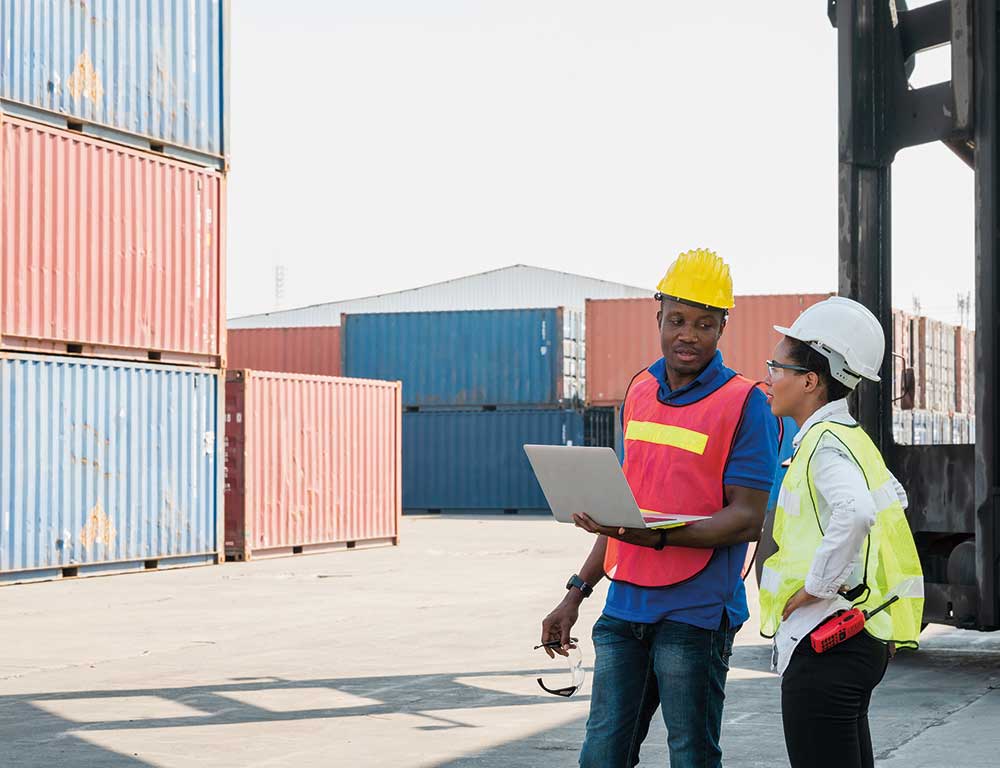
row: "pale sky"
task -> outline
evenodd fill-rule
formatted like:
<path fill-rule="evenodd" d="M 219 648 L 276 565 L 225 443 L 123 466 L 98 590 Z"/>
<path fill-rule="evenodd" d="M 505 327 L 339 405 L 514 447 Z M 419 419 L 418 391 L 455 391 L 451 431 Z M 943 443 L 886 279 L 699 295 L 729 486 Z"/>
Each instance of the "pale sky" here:
<path fill-rule="evenodd" d="M 522 262 L 652 288 L 678 251 L 710 246 L 731 263 L 737 294 L 836 290 L 837 178 L 836 37 L 821 1 L 675 3 L 662 0 L 397 0 L 238 0 L 232 3 L 232 170 L 229 183 L 228 306 L 230 316 L 275 310 L 274 265 L 285 265 L 284 308 L 386 292 Z M 910 309 L 917 294 L 926 313 L 957 322 L 956 295 L 973 290 L 973 173 L 940 144 L 902 153 L 894 168 L 894 305 Z M 918 62 L 916 75 L 928 81 L 947 79 L 947 49 Z"/>

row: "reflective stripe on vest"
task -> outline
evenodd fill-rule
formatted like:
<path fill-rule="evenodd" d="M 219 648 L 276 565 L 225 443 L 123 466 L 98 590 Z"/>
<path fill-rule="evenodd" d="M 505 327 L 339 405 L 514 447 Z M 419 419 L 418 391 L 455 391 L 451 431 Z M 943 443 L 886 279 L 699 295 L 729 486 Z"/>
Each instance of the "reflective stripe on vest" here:
<path fill-rule="evenodd" d="M 754 383 L 741 376 L 735 376 L 720 388 L 696 402 L 681 406 L 664 404 L 658 400 L 659 381 L 647 372 L 633 381 L 624 404 L 625 475 L 641 510 L 645 513 L 712 515 L 725 505 L 723 477 L 735 437 Z M 665 587 L 685 581 L 697 575 L 708 565 L 714 551 L 710 549 L 668 546 L 662 552 L 608 538 L 604 567 L 605 573 L 613 580 L 645 587 Z"/>
<path fill-rule="evenodd" d="M 923 577 L 912 535 L 890 473 L 878 449 L 862 428 L 821 421 L 810 429 L 801 442 L 783 482 L 776 509 L 773 536 L 779 550 L 763 564 L 760 588 L 761 635 L 772 638 L 777 631 L 785 604 L 804 584 L 824 534 L 816 505 L 817 491 L 809 470 L 811 458 L 824 436 L 830 434 L 840 441 L 862 470 L 877 511 L 875 522 L 860 550 L 860 569 L 867 589 L 853 605 L 870 611 L 895 595 L 901 599 L 867 621 L 866 629 L 873 637 L 905 647 L 917 647 L 923 608 Z"/>

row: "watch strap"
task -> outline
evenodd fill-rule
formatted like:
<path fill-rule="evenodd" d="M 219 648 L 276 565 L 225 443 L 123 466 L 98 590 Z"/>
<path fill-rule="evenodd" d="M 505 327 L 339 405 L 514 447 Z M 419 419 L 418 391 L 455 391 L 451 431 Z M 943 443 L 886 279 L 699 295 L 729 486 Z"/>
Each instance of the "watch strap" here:
<path fill-rule="evenodd" d="M 568 590 L 574 587 L 578 588 L 585 598 L 590 596 L 593 591 L 593 587 L 585 582 L 579 575 L 573 574 L 568 581 L 565 588 Z"/>

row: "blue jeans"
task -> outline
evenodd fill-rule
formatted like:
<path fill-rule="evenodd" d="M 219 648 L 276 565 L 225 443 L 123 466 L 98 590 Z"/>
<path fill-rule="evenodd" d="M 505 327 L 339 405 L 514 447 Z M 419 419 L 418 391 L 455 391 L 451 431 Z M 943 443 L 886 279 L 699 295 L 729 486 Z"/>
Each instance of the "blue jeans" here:
<path fill-rule="evenodd" d="M 667 729 L 671 768 L 716 768 L 721 766 L 720 734 L 727 672 L 736 629 L 730 628 L 724 611 L 721 628 L 714 631 L 666 620 L 653 624 L 632 623 L 602 615 L 594 626 L 593 635 L 596 656 L 591 697 L 591 705 L 580 763 L 581 768 L 632 768 L 639 762 L 639 747 L 647 734 L 651 719 L 659 705 Z"/>

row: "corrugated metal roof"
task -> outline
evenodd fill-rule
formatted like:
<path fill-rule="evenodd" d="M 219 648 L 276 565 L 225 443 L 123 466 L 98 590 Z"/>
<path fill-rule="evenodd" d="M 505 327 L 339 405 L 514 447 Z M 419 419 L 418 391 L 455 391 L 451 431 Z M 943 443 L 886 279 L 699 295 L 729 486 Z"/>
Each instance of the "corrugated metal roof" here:
<path fill-rule="evenodd" d="M 227 322 L 231 328 L 321 326 L 339 326 L 341 314 L 430 311 L 540 308 L 560 306 L 583 310 L 586 298 L 617 298 L 650 297 L 653 292 L 652 288 L 635 287 L 584 276 L 525 265 L 514 265 L 499 269 L 398 292 L 268 313 L 232 318 Z"/>

